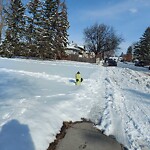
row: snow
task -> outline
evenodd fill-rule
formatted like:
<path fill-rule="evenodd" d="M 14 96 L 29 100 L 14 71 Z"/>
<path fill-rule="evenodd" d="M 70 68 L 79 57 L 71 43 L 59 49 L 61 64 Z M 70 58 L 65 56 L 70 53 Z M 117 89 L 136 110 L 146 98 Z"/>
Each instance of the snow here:
<path fill-rule="evenodd" d="M 123 144 L 131 150 L 146 150 L 150 149 L 150 99 L 150 71 L 146 68 L 136 67 L 132 64 L 127 64 L 121 63 L 116 67 L 105 67 L 93 64 L 67 61 L 43 61 L 19 59 L 12 59 L 0 58 L 0 150 L 46 150 L 50 142 L 54 141 L 56 133 L 59 133 L 63 121 L 77 121 L 82 119 L 80 118 L 86 118 L 92 120 L 99 129 L 103 130 L 106 135 L 113 135 L 119 142 Z M 77 71 L 80 71 L 84 80 L 81 86 L 75 86 L 74 81 L 75 81 L 74 76 Z"/>

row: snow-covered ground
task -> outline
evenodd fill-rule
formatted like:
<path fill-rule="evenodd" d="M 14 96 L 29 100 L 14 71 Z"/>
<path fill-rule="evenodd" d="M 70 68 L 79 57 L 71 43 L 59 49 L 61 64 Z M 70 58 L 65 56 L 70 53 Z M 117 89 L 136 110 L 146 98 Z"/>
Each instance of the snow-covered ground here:
<path fill-rule="evenodd" d="M 46 150 L 50 142 L 52 142 L 55 138 L 56 133 L 58 133 L 62 125 L 62 121 L 76 121 L 85 118 L 92 120 L 98 128 L 104 130 L 105 135 L 114 135 L 118 141 L 126 146 L 131 150 L 150 150 L 150 71 L 146 68 L 136 67 L 132 64 L 126 64 L 120 63 L 118 67 L 105 67 L 98 65 L 85 63 L 61 61 L 44 61 L 16 59 L 8 59 L 0 58 L 0 150 Z M 81 86 L 75 86 L 74 81 L 74 76 L 77 71 L 80 71 L 84 80 Z"/>

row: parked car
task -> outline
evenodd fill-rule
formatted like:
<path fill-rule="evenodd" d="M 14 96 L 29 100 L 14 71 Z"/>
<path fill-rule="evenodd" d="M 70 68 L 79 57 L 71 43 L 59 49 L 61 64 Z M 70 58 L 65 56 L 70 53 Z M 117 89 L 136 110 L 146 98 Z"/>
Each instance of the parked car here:
<path fill-rule="evenodd" d="M 135 66 L 145 67 L 143 66 L 145 66 L 145 62 L 143 61 L 137 61 L 136 63 L 135 61 Z"/>
<path fill-rule="evenodd" d="M 107 66 L 117 66 L 117 62 L 116 61 L 112 59 L 108 59 L 107 62 Z"/>

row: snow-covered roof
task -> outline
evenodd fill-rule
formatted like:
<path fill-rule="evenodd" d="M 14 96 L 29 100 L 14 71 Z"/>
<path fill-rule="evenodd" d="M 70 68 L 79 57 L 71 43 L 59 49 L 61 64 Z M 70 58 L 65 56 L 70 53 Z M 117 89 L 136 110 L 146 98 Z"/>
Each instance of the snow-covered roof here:
<path fill-rule="evenodd" d="M 84 50 L 84 46 L 78 45 L 74 43 L 67 45 L 66 49 L 67 47 L 67 49 L 71 49 L 79 51 Z"/>

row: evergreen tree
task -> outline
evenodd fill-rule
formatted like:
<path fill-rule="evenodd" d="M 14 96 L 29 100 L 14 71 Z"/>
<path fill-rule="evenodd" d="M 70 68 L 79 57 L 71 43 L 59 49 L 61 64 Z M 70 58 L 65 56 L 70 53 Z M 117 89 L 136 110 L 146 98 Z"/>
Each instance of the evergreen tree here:
<path fill-rule="evenodd" d="M 139 42 L 136 43 L 134 47 L 134 55 L 136 59 L 137 57 L 137 59 L 145 61 L 146 63 L 150 63 L 150 27 L 148 27 L 145 31 L 143 35 L 140 39 Z"/>
<path fill-rule="evenodd" d="M 132 54 L 133 50 L 132 51 L 132 46 L 129 46 L 127 50 L 127 54 Z"/>
<path fill-rule="evenodd" d="M 2 35 L 2 31 L 4 23 L 3 10 L 3 0 L 0 0 L 0 41 L 1 43 Z"/>
<path fill-rule="evenodd" d="M 148 27 L 143 35 L 140 39 L 140 48 L 141 56 L 140 54 L 141 59 L 147 61 L 145 62 L 150 62 L 150 27 Z"/>
<path fill-rule="evenodd" d="M 10 50 L 10 55 L 15 56 L 20 55 L 21 53 L 22 47 L 22 43 L 24 39 L 24 27 L 25 23 L 24 14 L 25 8 L 24 8 L 22 3 L 21 0 L 12 0 L 10 3 L 10 5 L 7 10 L 5 8 L 5 13 L 6 17 L 5 20 L 7 25 L 6 36 L 4 43 L 6 43 L 3 45 L 6 45 L 5 50 L 8 51 Z"/>
<path fill-rule="evenodd" d="M 40 46 L 40 38 L 42 38 L 41 35 L 42 18 L 42 5 L 40 1 L 41 0 L 32 0 L 28 3 L 27 7 L 28 9 L 28 13 L 30 14 L 27 18 L 26 32 L 26 36 L 28 49 L 28 53 L 30 56 L 37 57 L 41 57 L 39 56 L 40 51 L 39 48 L 40 48 L 39 44 Z"/>
<path fill-rule="evenodd" d="M 133 52 L 135 60 L 136 59 L 140 59 L 140 44 L 141 43 L 138 42 L 134 43 L 133 50 L 135 52 Z"/>
<path fill-rule="evenodd" d="M 67 31 L 69 27 L 69 24 L 67 14 L 67 8 L 65 2 L 63 2 L 62 5 L 61 3 L 62 9 L 60 13 L 60 29 L 61 33 L 60 31 L 61 35 L 62 47 L 66 47 L 68 43 L 68 35 Z"/>
<path fill-rule="evenodd" d="M 67 16 L 67 8 L 65 2 L 65 1 L 61 3 L 59 3 L 61 2 L 56 0 L 57 7 L 58 7 L 56 15 L 55 26 L 55 33 L 54 37 L 55 41 L 55 52 L 58 58 L 61 59 L 61 58 L 64 53 L 64 49 L 68 43 L 68 36 L 67 31 L 69 27 L 69 24 Z"/>
<path fill-rule="evenodd" d="M 39 0 L 31 0 L 27 5 L 27 12 L 26 16 L 24 15 L 25 9 L 22 4 L 20 0 L 11 0 L 9 9 L 5 10 L 7 27 L 6 33 L 5 40 L 2 44 L 6 51 L 8 56 L 16 56 L 20 55 L 28 57 L 37 57 L 42 59 L 49 58 L 54 58 L 56 55 L 58 59 L 62 57 L 61 56 L 64 52 L 64 48 L 67 44 L 68 40 L 68 36 L 67 31 L 69 27 L 69 23 L 67 19 L 67 8 L 65 2 L 61 2 L 58 0 L 44 0 L 46 1 L 42 2 Z"/>
<path fill-rule="evenodd" d="M 54 0 L 53 11 L 52 26 L 51 25 L 52 29 L 53 35 L 52 39 L 53 37 L 52 43 L 54 50 L 54 55 L 58 58 L 60 58 L 60 54 L 59 52 L 61 48 L 61 41 L 59 41 L 60 37 L 59 31 L 61 30 L 59 29 L 60 23 L 60 17 L 59 19 L 60 11 L 59 13 L 60 9 L 60 1 L 58 0 Z"/>
<path fill-rule="evenodd" d="M 43 19 L 44 17 L 43 24 L 44 22 L 43 26 L 44 30 L 43 31 L 45 32 L 43 38 L 44 36 L 45 45 L 47 46 L 47 50 L 46 51 L 48 56 L 53 57 L 57 56 L 57 58 L 61 58 L 61 54 L 63 53 L 64 49 L 64 48 L 67 44 L 68 40 L 67 30 L 69 26 L 69 24 L 67 20 L 67 9 L 64 1 L 62 4 L 59 0 L 46 0 L 44 4 L 43 10 Z"/>
<path fill-rule="evenodd" d="M 4 6 L 6 8 L 8 5 L 8 0 L 3 1 L 5 0 L 0 0 L 0 42 L 2 42 L 3 33 L 3 29 L 5 25 L 4 22 L 5 18 L 4 11 Z"/>
<path fill-rule="evenodd" d="M 45 2 L 43 8 L 43 36 L 45 43 L 46 56 L 44 57 L 53 58 L 54 56 L 54 49 L 55 51 L 54 42 L 55 42 L 54 39 L 55 32 L 54 27 L 51 26 L 53 26 L 53 22 L 54 22 L 57 10 L 56 6 L 55 6 L 56 4 L 54 0 L 45 0 Z"/>

